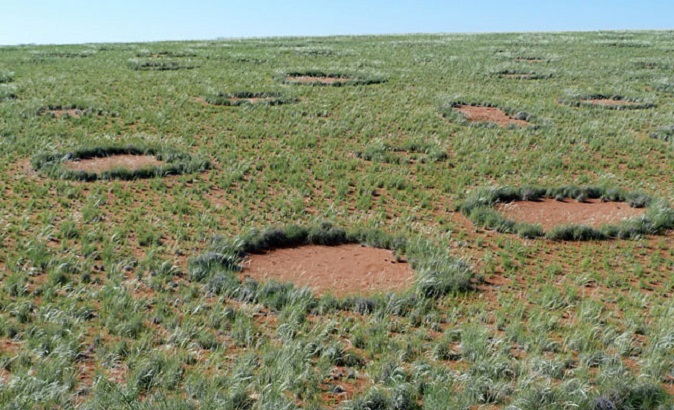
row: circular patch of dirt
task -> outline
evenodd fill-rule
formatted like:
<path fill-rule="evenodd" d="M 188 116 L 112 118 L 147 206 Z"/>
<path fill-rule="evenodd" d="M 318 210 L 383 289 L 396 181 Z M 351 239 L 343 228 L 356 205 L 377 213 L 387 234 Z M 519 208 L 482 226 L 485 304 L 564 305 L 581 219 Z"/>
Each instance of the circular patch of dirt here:
<path fill-rule="evenodd" d="M 151 167 L 162 166 L 164 162 L 156 159 L 156 157 L 149 155 L 131 155 L 126 154 L 122 155 L 115 155 L 103 157 L 98 157 L 64 162 L 62 166 L 74 171 L 82 171 L 94 173 L 99 173 L 113 169 L 127 169 L 132 171 Z"/>
<path fill-rule="evenodd" d="M 69 117 L 79 118 L 84 115 L 84 111 L 79 109 L 55 109 L 51 110 L 45 110 L 41 115 L 48 115 L 54 118 L 59 118 L 64 116 Z"/>
<path fill-rule="evenodd" d="M 515 59 L 517 60 L 516 61 L 532 63 L 540 63 L 545 62 L 545 60 L 541 58 L 537 57 L 519 57 Z"/>
<path fill-rule="evenodd" d="M 460 113 L 470 122 L 487 122 L 496 124 L 504 127 L 512 124 L 523 127 L 529 124 L 527 121 L 515 119 L 507 115 L 506 113 L 499 109 L 494 107 L 479 106 L 465 105 L 459 105 L 452 108 Z"/>
<path fill-rule="evenodd" d="M 278 101 L 278 97 L 255 97 L 243 98 L 237 97 L 233 97 L 229 99 L 229 101 L 234 104 L 239 103 L 249 103 L 251 104 L 267 102 Z"/>
<path fill-rule="evenodd" d="M 521 73 L 503 73 L 498 75 L 500 78 L 519 79 L 535 79 L 537 78 L 535 74 Z"/>
<path fill-rule="evenodd" d="M 537 201 L 518 201 L 498 205 L 496 209 L 507 218 L 519 222 L 534 224 L 540 224 L 545 231 L 557 226 L 566 225 L 585 225 L 597 228 L 607 224 L 618 224 L 627 219 L 645 214 L 645 208 L 633 208 L 623 202 L 602 202 L 598 199 L 590 199 L 583 203 L 571 199 L 560 201 L 550 198 Z"/>
<path fill-rule="evenodd" d="M 292 248 L 281 248 L 261 254 L 253 254 L 248 256 L 244 263 L 243 275 L 247 275 L 258 281 L 275 280 L 281 282 L 291 282 L 300 287 L 308 287 L 318 295 L 329 293 L 339 297 L 349 295 L 366 294 L 401 291 L 409 287 L 414 282 L 414 274 L 409 264 L 403 261 L 397 261 L 393 251 L 354 244 L 335 246 L 325 246 L 311 245 Z"/>
<path fill-rule="evenodd" d="M 637 106 L 642 105 L 642 103 L 630 101 L 613 99 L 581 99 L 581 103 L 589 104 L 599 106 L 608 106 L 613 107 L 626 106 L 624 107 Z"/>
<path fill-rule="evenodd" d="M 352 78 L 342 77 L 330 77 L 308 76 L 290 76 L 286 77 L 287 81 L 295 83 L 306 84 L 317 83 L 324 84 L 347 83 L 352 81 Z"/>

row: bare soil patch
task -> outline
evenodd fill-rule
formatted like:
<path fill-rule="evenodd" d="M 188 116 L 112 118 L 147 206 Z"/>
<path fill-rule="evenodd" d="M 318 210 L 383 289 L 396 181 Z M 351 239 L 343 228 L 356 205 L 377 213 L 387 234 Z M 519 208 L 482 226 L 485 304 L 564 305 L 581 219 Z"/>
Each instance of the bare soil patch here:
<path fill-rule="evenodd" d="M 352 81 L 352 78 L 340 77 L 329 77 L 307 76 L 288 76 L 286 80 L 293 82 L 306 84 L 307 83 L 319 83 L 323 84 L 346 83 Z"/>
<path fill-rule="evenodd" d="M 258 281 L 274 280 L 282 282 L 291 282 L 300 287 L 308 287 L 317 294 L 330 293 L 336 296 L 342 296 L 360 294 L 368 294 L 391 291 L 401 291 L 413 284 L 414 274 L 410 266 L 404 261 L 398 262 L 392 251 L 355 244 L 336 246 L 319 246 L 315 245 L 278 249 L 262 254 L 249 255 L 244 264 L 243 275 L 249 276 Z"/>
<path fill-rule="evenodd" d="M 584 99 L 580 101 L 583 103 L 595 105 L 600 106 L 637 106 L 642 104 L 640 103 L 631 101 L 612 99 Z"/>
<path fill-rule="evenodd" d="M 544 59 L 536 57 L 520 57 L 516 58 L 516 61 L 532 63 L 541 63 L 545 61 Z"/>
<path fill-rule="evenodd" d="M 43 115 L 48 115 L 54 118 L 59 118 L 63 116 L 78 118 L 82 117 L 84 115 L 84 111 L 79 109 L 56 109 L 52 110 L 46 110 Z"/>
<path fill-rule="evenodd" d="M 519 120 L 511 117 L 501 110 L 494 107 L 479 106 L 463 105 L 459 105 L 453 108 L 463 115 L 470 122 L 487 122 L 496 124 L 502 126 L 507 126 L 513 124 L 519 126 L 527 126 L 529 123 L 523 120 Z"/>
<path fill-rule="evenodd" d="M 232 103 L 243 102 L 247 102 L 253 104 L 261 102 L 273 101 L 279 99 L 276 97 L 253 97 L 245 98 L 233 97 L 229 99 Z"/>
<path fill-rule="evenodd" d="M 541 224 L 545 231 L 560 225 L 585 225 L 597 228 L 607 224 L 618 224 L 627 219 L 645 214 L 645 208 L 633 208 L 623 202 L 602 202 L 597 199 L 591 199 L 583 203 L 572 200 L 559 201 L 549 198 L 538 201 L 517 201 L 500 205 L 496 209 L 511 220 L 533 224 Z"/>
<path fill-rule="evenodd" d="M 65 167 L 71 170 L 98 173 L 109 170 L 123 168 L 123 169 L 134 170 L 163 165 L 164 162 L 157 160 L 154 156 L 148 155 L 111 155 L 113 156 L 91 158 L 74 161 L 69 161 L 62 163 Z"/>

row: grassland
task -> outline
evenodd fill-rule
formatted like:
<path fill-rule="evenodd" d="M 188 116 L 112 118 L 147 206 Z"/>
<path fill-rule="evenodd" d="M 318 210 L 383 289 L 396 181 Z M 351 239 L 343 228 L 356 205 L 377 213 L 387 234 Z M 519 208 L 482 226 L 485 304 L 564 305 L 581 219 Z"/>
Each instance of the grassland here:
<path fill-rule="evenodd" d="M 526 238 L 476 227 L 456 209 L 473 191 L 494 186 L 591 186 L 642 193 L 674 204 L 674 75 L 674 31 L 581 33 L 292 38 L 159 43 L 0 47 L 0 408 L 345 409 L 671 409 L 674 402 L 674 236 L 642 234 L 628 240 L 576 242 Z M 470 267 L 472 287 L 446 286 L 442 292 L 425 295 L 416 287 L 401 295 L 363 295 L 346 301 L 282 284 L 227 283 L 233 265 L 225 257 L 200 270 L 210 251 L 275 227 L 319 225 L 405 237 L 408 247 L 441 270 L 452 264 Z M 209 161 L 208 170 L 148 179 L 77 181 L 54 178 L 32 169 L 31 158 L 100 147 L 129 145 L 170 149 Z M 442 114 L 456 100 L 526 112 L 533 126 L 505 128 L 470 124 Z M 348 73 L 365 81 L 333 87 L 286 83 L 284 73 Z M 293 104 L 209 105 L 209 95 L 278 94 Z M 573 103 L 597 94 L 640 103 L 637 109 L 616 110 Z M 48 106 L 83 107 L 96 114 L 78 117 L 39 115 Z"/>

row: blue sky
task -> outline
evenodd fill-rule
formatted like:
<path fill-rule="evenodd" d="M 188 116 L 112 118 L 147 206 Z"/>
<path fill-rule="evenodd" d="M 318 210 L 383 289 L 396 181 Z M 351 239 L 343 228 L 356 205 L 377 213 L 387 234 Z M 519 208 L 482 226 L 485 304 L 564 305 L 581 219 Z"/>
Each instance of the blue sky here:
<path fill-rule="evenodd" d="M 229 37 L 298 36 L 348 34 L 484 32 L 555 31 L 577 31 L 619 29 L 674 29 L 674 0 L 571 0 L 567 1 L 499 0 L 387 0 L 289 0 L 190 1 L 120 0 L 115 1 L 77 0 L 0 0 L 0 45 L 35 43 L 40 44 L 55 44 L 205 39 Z"/>

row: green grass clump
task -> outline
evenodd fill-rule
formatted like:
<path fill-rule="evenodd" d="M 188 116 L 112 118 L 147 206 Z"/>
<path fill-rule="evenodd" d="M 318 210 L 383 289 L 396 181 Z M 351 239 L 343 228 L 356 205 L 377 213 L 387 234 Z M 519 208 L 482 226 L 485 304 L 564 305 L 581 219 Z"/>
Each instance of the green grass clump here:
<path fill-rule="evenodd" d="M 502 233 L 516 233 L 525 238 L 545 237 L 552 240 L 572 240 L 576 241 L 636 238 L 648 234 L 660 234 L 674 227 L 674 209 L 664 202 L 638 192 L 625 192 L 619 189 L 590 186 L 585 187 L 571 186 L 553 187 L 555 188 L 525 187 L 520 188 L 504 187 L 481 189 L 473 193 L 458 206 L 459 210 L 471 219 L 475 225 L 495 230 Z M 508 219 L 494 209 L 497 204 L 518 201 L 536 201 L 544 198 L 551 198 L 559 200 L 571 198 L 581 202 L 590 199 L 601 199 L 602 201 L 623 202 L 634 208 L 647 208 L 644 216 L 623 222 L 618 225 L 608 225 L 598 228 L 581 225 L 560 226 L 546 232 L 538 225 L 516 222 Z"/>
<path fill-rule="evenodd" d="M 230 106 L 251 105 L 281 105 L 296 102 L 296 99 L 285 97 L 281 93 L 273 92 L 256 92 L 240 91 L 242 92 L 226 93 L 222 92 L 209 94 L 205 97 L 205 101 L 214 105 Z M 258 99 L 258 101 L 251 101 L 251 99 Z"/>
<path fill-rule="evenodd" d="M 14 72 L 8 71 L 0 71 L 0 84 L 13 82 L 14 77 Z"/>
<path fill-rule="evenodd" d="M 191 69 L 196 68 L 196 64 L 189 62 L 155 59 L 144 60 L 140 59 L 128 59 L 128 67 L 133 70 L 142 71 L 169 71 L 185 69 Z"/>
<path fill-rule="evenodd" d="M 372 74 L 343 72 L 333 72 L 317 70 L 307 70 L 305 71 L 292 71 L 277 73 L 276 79 L 285 84 L 296 84 L 318 86 L 337 86 L 335 87 L 350 85 L 363 85 L 378 84 L 386 82 L 386 78 L 382 76 Z M 294 77 L 317 77 L 316 81 L 303 82 L 295 81 Z M 338 81 L 331 83 L 322 82 L 317 78 L 348 79 L 348 81 Z"/>
<path fill-rule="evenodd" d="M 135 146 L 100 146 L 88 148 L 80 148 L 70 152 L 46 153 L 35 155 L 30 162 L 35 170 L 49 177 L 83 181 L 107 180 L 112 179 L 131 180 L 199 172 L 209 169 L 210 163 L 206 160 L 194 157 L 189 154 L 166 148 L 141 147 Z M 165 164 L 135 170 L 121 169 L 111 169 L 99 173 L 71 170 L 64 166 L 64 162 L 112 156 L 115 155 L 152 155 Z"/>
<path fill-rule="evenodd" d="M 653 138 L 662 140 L 668 142 L 674 142 L 674 125 L 663 127 L 662 127 L 656 130 L 655 132 L 651 133 L 651 137 Z"/>
<path fill-rule="evenodd" d="M 310 245 L 336 246 L 355 243 L 378 248 L 390 249 L 397 255 L 406 255 L 417 274 L 416 291 L 408 297 L 435 298 L 454 292 L 462 292 L 471 289 L 472 273 L 467 265 L 449 256 L 446 251 L 437 248 L 425 241 L 410 241 L 375 230 L 346 231 L 326 223 L 307 227 L 295 225 L 278 228 L 272 228 L 262 231 L 255 230 L 231 240 L 216 237 L 209 251 L 195 258 L 190 261 L 190 277 L 195 281 L 207 283 L 210 291 L 240 300 L 254 301 L 279 309 L 291 301 L 293 297 L 308 297 L 314 300 L 309 291 L 271 282 L 260 284 L 250 279 L 241 282 L 234 273 L 242 270 L 241 263 L 246 255 L 282 248 Z M 324 303 L 333 304 L 334 308 L 353 310 L 362 313 L 369 313 L 386 305 L 386 299 L 350 297 L 338 302 L 326 296 Z M 307 306 L 315 307 L 317 303 L 313 302 Z M 397 310 L 400 314 L 407 309 Z"/>
<path fill-rule="evenodd" d="M 626 97 L 616 94 L 600 94 L 571 95 L 560 98 L 557 101 L 562 104 L 574 107 L 593 107 L 616 110 L 623 110 L 646 109 L 654 108 L 656 104 L 648 100 L 634 97 Z M 615 104 L 611 105 L 607 104 L 594 104 L 588 100 L 607 100 L 623 102 L 625 104 Z"/>
<path fill-rule="evenodd" d="M 666 79 L 665 80 L 661 80 L 656 82 L 654 86 L 656 90 L 665 93 L 673 94 L 674 92 L 674 80 Z"/>
<path fill-rule="evenodd" d="M 2 101 L 6 101 L 13 100 L 17 98 L 17 96 L 12 90 L 8 89 L 0 88 L 0 102 Z"/>

